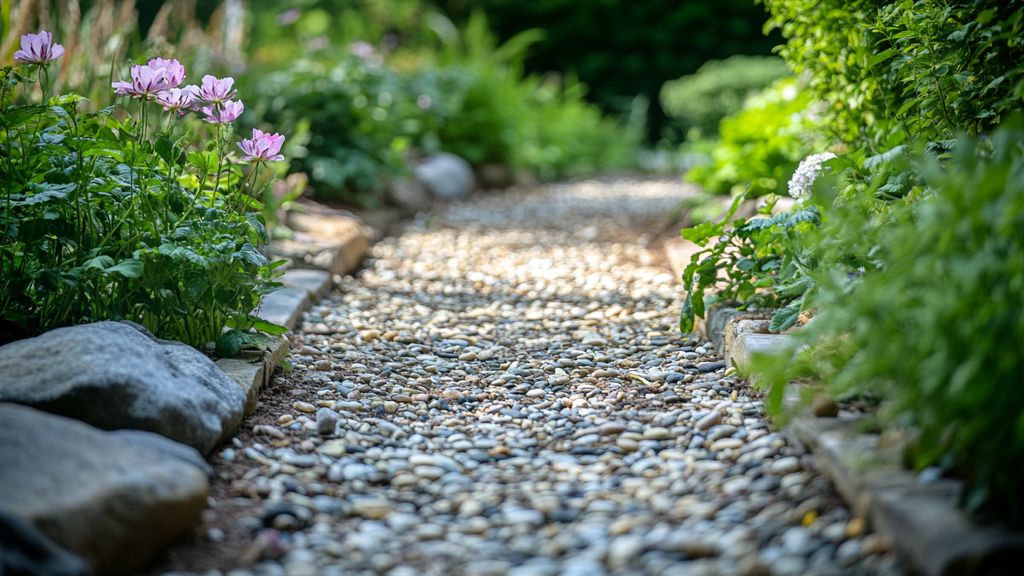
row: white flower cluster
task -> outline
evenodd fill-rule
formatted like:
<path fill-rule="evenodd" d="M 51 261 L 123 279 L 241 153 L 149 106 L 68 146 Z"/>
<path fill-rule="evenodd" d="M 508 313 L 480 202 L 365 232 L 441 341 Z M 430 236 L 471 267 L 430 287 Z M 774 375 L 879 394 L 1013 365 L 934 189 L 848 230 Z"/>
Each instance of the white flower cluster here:
<path fill-rule="evenodd" d="M 813 190 L 813 183 L 821 171 L 822 163 L 837 156 L 830 152 L 825 152 L 811 155 L 802 160 L 788 184 L 788 189 L 789 195 L 798 200 L 803 200 L 809 198 Z"/>

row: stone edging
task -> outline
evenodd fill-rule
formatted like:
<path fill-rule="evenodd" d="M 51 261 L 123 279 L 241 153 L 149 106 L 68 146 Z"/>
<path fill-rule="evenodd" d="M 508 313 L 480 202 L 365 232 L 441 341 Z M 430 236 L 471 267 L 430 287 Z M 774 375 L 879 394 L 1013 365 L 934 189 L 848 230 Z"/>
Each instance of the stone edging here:
<path fill-rule="evenodd" d="M 872 528 L 885 537 L 925 576 L 962 576 L 1006 573 L 1007 567 L 1024 564 L 1024 532 L 976 524 L 957 506 L 963 487 L 961 482 L 949 479 L 925 481 L 902 465 L 902 456 L 905 445 L 902 438 L 892 439 L 883 435 L 860 432 L 860 418 L 842 414 L 836 417 L 816 417 L 799 401 L 803 388 L 791 382 L 786 401 L 793 414 L 783 430 L 788 438 L 814 455 L 815 460 L 856 514 L 870 521 Z M 754 355 L 779 353 L 788 349 L 793 341 L 790 335 L 767 333 L 768 320 L 727 307 L 712 307 L 697 328 L 722 352 L 727 363 L 742 372 L 749 370 Z M 678 246 L 666 247 L 666 256 L 674 272 L 685 267 L 689 255 Z M 686 262 L 678 261 L 685 254 Z"/>
<path fill-rule="evenodd" d="M 289 263 L 295 267 L 287 269 L 281 278 L 282 287 L 265 296 L 255 314 L 262 319 L 285 327 L 291 332 L 296 328 L 303 312 L 329 293 L 335 282 L 335 277 L 350 273 L 358 267 L 370 244 L 372 232 L 356 219 L 342 214 L 309 213 L 288 219 L 290 224 L 300 229 L 307 242 L 300 245 L 271 245 L 268 251 L 276 256 L 299 257 Z M 246 394 L 245 414 L 249 416 L 255 409 L 260 391 L 269 384 L 275 368 L 285 360 L 289 351 L 289 342 L 286 336 L 274 338 L 274 343 L 263 352 L 216 360 L 215 365 L 236 381 Z"/>

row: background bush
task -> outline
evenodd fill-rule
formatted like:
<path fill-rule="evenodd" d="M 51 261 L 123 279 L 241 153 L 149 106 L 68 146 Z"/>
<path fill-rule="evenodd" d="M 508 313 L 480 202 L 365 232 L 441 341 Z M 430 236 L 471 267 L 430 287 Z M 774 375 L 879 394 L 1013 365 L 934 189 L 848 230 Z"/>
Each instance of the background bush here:
<path fill-rule="evenodd" d="M 797 73 L 806 73 L 814 96 L 829 104 L 829 124 L 837 138 L 853 147 L 882 151 L 912 139 L 934 141 L 952 138 L 961 131 L 976 135 L 995 128 L 1008 112 L 1021 109 L 1024 98 L 1024 2 L 979 0 L 951 3 L 928 0 L 889 3 L 870 0 L 763 0 L 771 15 L 769 26 L 780 31 L 786 40 L 780 52 Z"/>
<path fill-rule="evenodd" d="M 801 159 L 813 152 L 820 151 L 824 140 L 820 135 L 820 107 L 815 104 L 810 93 L 801 88 L 800 82 L 793 78 L 786 78 L 776 82 L 767 89 L 749 96 L 740 111 L 722 120 L 719 129 L 719 137 L 712 148 L 708 162 L 694 167 L 686 174 L 686 178 L 713 193 L 745 193 L 752 197 L 771 193 L 784 194 L 789 180 Z"/>
<path fill-rule="evenodd" d="M 695 73 L 664 83 L 660 93 L 660 102 L 670 121 L 666 128 L 674 129 L 677 134 L 675 140 L 707 138 L 718 136 L 719 124 L 725 117 L 741 110 L 748 95 L 763 90 L 777 80 L 790 75 L 789 69 L 781 58 L 769 56 L 754 56 L 736 55 L 723 60 L 711 60 L 702 65 Z"/>
<path fill-rule="evenodd" d="M 806 347 L 796 360 L 783 356 L 756 368 L 772 386 L 773 408 L 778 408 L 786 381 L 811 376 L 838 394 L 871 394 L 881 399 L 880 421 L 887 426 L 910 427 L 915 440 L 910 455 L 916 467 L 934 466 L 967 480 L 966 505 L 1016 523 L 1024 522 L 1024 477 L 1014 464 L 1024 454 L 1022 364 L 1012 345 L 1024 335 L 1021 214 L 1024 195 L 1024 132 L 1019 121 L 1006 120 L 1024 101 L 1024 2 L 948 2 L 925 0 L 903 2 L 764 0 L 772 14 L 771 23 L 787 39 L 781 53 L 806 83 L 812 99 L 822 102 L 820 130 L 828 149 L 841 155 L 827 162 L 812 197 L 788 215 L 764 219 L 751 230 L 749 220 L 722 232 L 724 242 L 739 238 L 750 254 L 774 257 L 780 264 L 729 262 L 729 255 L 706 252 L 711 260 L 695 260 L 686 271 L 693 278 L 726 264 L 734 286 L 759 286 L 760 291 L 738 295 L 748 303 L 770 301 L 779 306 L 772 323 L 806 310 L 816 316 L 802 331 Z M 811 209 L 821 217 L 792 227 L 793 219 Z M 698 294 L 689 297 L 694 312 Z"/>
<path fill-rule="evenodd" d="M 694 72 L 707 60 L 739 54 L 767 54 L 780 39 L 776 36 L 765 37 L 761 32 L 765 17 L 763 9 L 749 0 L 723 0 L 715 2 L 682 2 L 667 0 L 609 0 L 583 2 L 571 0 L 438 0 L 456 22 L 464 22 L 476 9 L 485 11 L 499 37 L 503 41 L 526 29 L 544 29 L 544 38 L 531 51 L 525 62 L 527 73 L 573 73 L 590 88 L 588 99 L 599 104 L 605 112 L 625 116 L 631 111 L 634 98 L 640 94 L 649 105 L 647 137 L 650 143 L 661 139 L 665 119 L 658 96 L 663 83 Z"/>

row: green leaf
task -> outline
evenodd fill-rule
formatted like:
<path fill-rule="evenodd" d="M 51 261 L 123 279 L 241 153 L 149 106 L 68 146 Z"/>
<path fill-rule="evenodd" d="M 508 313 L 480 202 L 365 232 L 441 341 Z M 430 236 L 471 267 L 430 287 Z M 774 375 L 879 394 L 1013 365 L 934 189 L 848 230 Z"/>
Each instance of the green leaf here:
<path fill-rule="evenodd" d="M 688 334 L 692 332 L 694 328 L 694 313 L 692 301 L 689 293 L 684 300 L 680 313 L 679 324 L 679 329 L 682 334 Z"/>
<path fill-rule="evenodd" d="M 890 48 L 875 54 L 867 62 L 866 70 L 870 70 L 879 64 L 896 55 L 899 52 L 894 48 Z"/>
<path fill-rule="evenodd" d="M 802 310 L 803 298 L 801 297 L 785 306 L 776 310 L 773 314 L 769 326 L 769 330 L 773 332 L 781 332 L 793 326 L 797 321 Z"/>
<path fill-rule="evenodd" d="M 225 358 L 229 358 L 237 356 L 241 351 L 244 340 L 244 333 L 238 330 L 229 330 L 218 337 L 215 342 L 215 352 L 218 357 Z"/>
<path fill-rule="evenodd" d="M 105 272 L 109 274 L 117 273 L 127 278 L 139 278 L 142 274 L 145 266 L 141 260 L 127 259 L 119 263 L 106 269 Z"/>

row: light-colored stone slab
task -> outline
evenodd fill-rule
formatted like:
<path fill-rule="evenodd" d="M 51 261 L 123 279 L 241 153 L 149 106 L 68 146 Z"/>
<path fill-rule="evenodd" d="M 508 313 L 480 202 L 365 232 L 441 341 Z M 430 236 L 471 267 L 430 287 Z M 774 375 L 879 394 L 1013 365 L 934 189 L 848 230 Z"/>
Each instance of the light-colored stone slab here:
<path fill-rule="evenodd" d="M 958 507 L 963 484 L 947 479 L 924 483 L 911 472 L 903 468 L 901 455 L 905 445 L 901 436 L 859 433 L 856 417 L 817 418 L 800 414 L 789 422 L 785 430 L 790 439 L 812 451 L 819 467 L 830 477 L 840 494 L 857 514 L 870 520 L 874 529 L 892 542 L 924 576 L 968 576 L 1011 573 L 1005 568 L 1024 564 L 1024 532 L 977 524 Z"/>
<path fill-rule="evenodd" d="M 281 364 L 287 356 L 289 349 L 289 343 L 286 337 L 277 337 L 268 349 L 257 354 L 247 354 L 243 353 L 242 357 L 221 359 L 216 362 L 217 367 L 234 379 L 246 395 L 245 415 L 251 414 L 256 408 L 259 394 L 269 383 L 277 366 Z"/>
<path fill-rule="evenodd" d="M 293 268 L 286 271 L 280 279 L 281 283 L 286 287 L 304 289 L 308 294 L 311 302 L 319 301 L 323 297 L 329 292 L 332 286 L 332 278 L 330 273 L 322 270 L 297 268 Z"/>
<path fill-rule="evenodd" d="M 233 379 L 240 387 L 246 395 L 245 415 L 250 415 L 256 408 L 259 393 L 265 381 L 265 361 L 254 361 L 237 358 L 223 358 L 216 362 L 217 367 Z"/>
<path fill-rule="evenodd" d="M 288 226 L 295 231 L 295 238 L 273 243 L 269 249 L 274 256 L 291 259 L 297 267 L 311 267 L 327 271 L 333 274 L 344 275 L 350 273 L 358 267 L 369 246 L 372 232 L 355 217 L 314 205 L 306 206 L 306 212 L 297 211 L 288 213 Z"/>
<path fill-rule="evenodd" d="M 743 333 L 736 336 L 732 341 L 730 346 L 725 347 L 724 358 L 727 365 L 734 366 L 742 373 L 749 373 L 754 357 L 762 355 L 774 355 L 786 353 L 793 345 L 792 337 L 788 335 L 774 334 Z"/>
<path fill-rule="evenodd" d="M 260 307 L 253 313 L 258 317 L 266 321 L 286 327 L 289 331 L 294 330 L 303 312 L 309 305 L 309 296 L 306 290 L 298 288 L 282 287 L 264 297 Z"/>
<path fill-rule="evenodd" d="M 206 475 L 194 465 L 138 445 L 74 420 L 11 404 L 0 405 L 0 508 L 28 521 L 56 543 L 86 560 L 98 574 L 134 574 L 168 545 L 195 528 L 206 505 L 208 486 Z"/>

